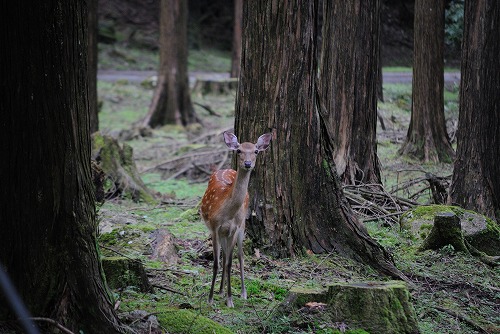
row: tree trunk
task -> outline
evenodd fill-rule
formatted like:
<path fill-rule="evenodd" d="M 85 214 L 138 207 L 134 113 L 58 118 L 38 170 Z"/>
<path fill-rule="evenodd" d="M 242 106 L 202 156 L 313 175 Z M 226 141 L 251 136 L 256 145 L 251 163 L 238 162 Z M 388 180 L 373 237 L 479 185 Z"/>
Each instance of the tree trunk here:
<path fill-rule="evenodd" d="M 91 178 L 87 64 L 88 23 L 87 6 L 78 1 L 48 0 L 23 5 L 25 2 L 4 2 L 0 7 L 2 14 L 10 19 L 1 22 L 2 38 L 1 45 L 9 45 L 2 52 L 2 85 L 6 99 L 1 100 L 0 138 L 4 148 L 4 163 L 0 165 L 0 175 L 2 182 L 0 189 L 0 259 L 32 316 L 52 318 L 74 332 L 97 333 L 115 333 L 124 331 L 113 308 L 110 294 L 104 282 L 96 239 L 97 227 L 93 186 Z M 8 307 L 0 295 L 0 320 L 16 320 L 17 316 Z"/>
<path fill-rule="evenodd" d="M 414 38 L 414 59 L 411 119 L 406 140 L 399 152 L 425 162 L 451 162 L 454 155 L 446 129 L 444 113 L 444 99 L 443 95 L 444 83 L 444 62 L 443 58 L 444 40 L 444 18 L 445 0 L 415 0 Z"/>
<path fill-rule="evenodd" d="M 238 78 L 240 73 L 241 52 L 242 42 L 241 40 L 242 36 L 242 14 L 243 0 L 234 0 L 234 16 L 233 35 L 232 54 L 232 58 L 230 76 L 232 78 Z"/>
<path fill-rule="evenodd" d="M 143 125 L 153 127 L 161 126 L 167 124 L 187 125 L 198 121 L 190 96 L 187 63 L 188 52 L 187 39 L 187 1 L 177 0 L 161 0 L 160 17 L 160 67 L 158 75 L 158 83 L 148 113 L 143 121 Z"/>
<path fill-rule="evenodd" d="M 500 96 L 499 92 L 500 82 L 500 65 L 497 58 L 500 53 L 500 44 L 497 39 L 500 34 L 500 7 L 496 1 L 488 1 L 476 2 L 467 1 L 465 4 L 463 46 L 462 54 L 459 120 L 459 126 L 457 136 L 457 154 L 449 197 L 449 201 L 464 208 L 473 210 L 481 213 L 500 222 Z"/>
<path fill-rule="evenodd" d="M 318 64 L 316 59 L 317 31 L 316 20 L 318 1 L 292 1 L 284 3 L 256 0 L 244 2 L 243 17 L 243 44 L 239 91 L 237 95 L 235 128 L 239 138 L 245 141 L 256 140 L 259 134 L 272 131 L 274 135 L 271 147 L 257 162 L 254 177 L 249 188 L 251 196 L 250 221 L 247 225 L 249 235 L 256 245 L 277 256 L 294 256 L 307 250 L 317 253 L 336 251 L 344 255 L 370 264 L 381 271 L 396 276 L 402 276 L 395 267 L 389 254 L 367 234 L 365 227 L 356 219 L 342 191 L 333 160 L 332 141 L 326 128 L 325 114 L 319 112 L 316 85 Z"/>
<path fill-rule="evenodd" d="M 333 139 L 334 157 L 337 172 L 343 182 L 348 184 L 369 183 L 381 183 L 379 162 L 377 157 L 376 136 L 377 112 L 377 86 L 379 82 L 379 52 L 380 0 L 365 1 L 357 0 L 355 1 L 324 1 L 323 43 L 321 56 L 320 76 L 321 104 L 325 108 L 326 126 L 328 131 Z"/>
<path fill-rule="evenodd" d="M 98 44 L 97 40 L 98 34 L 97 0 L 89 0 L 88 3 L 88 76 L 89 80 L 88 89 L 89 111 L 90 125 L 90 134 L 91 134 L 99 130 L 98 111 L 97 77 L 98 57 Z"/>

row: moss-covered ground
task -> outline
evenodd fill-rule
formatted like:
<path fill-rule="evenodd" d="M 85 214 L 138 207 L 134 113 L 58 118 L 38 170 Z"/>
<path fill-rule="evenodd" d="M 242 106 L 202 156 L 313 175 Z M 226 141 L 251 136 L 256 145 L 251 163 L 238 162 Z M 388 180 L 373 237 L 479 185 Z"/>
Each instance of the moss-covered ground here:
<path fill-rule="evenodd" d="M 234 309 L 226 308 L 223 297 L 216 295 L 214 305 L 208 305 L 207 300 L 212 272 L 208 231 L 199 217 L 197 207 L 205 188 L 208 175 L 199 169 L 194 176 L 188 173 L 175 174 L 188 165 L 194 155 L 208 160 L 212 155 L 202 156 L 203 152 L 225 151 L 220 139 L 216 134 L 233 126 L 235 95 L 193 95 L 193 101 L 208 106 L 222 117 L 211 115 L 197 104 L 196 111 L 203 121 L 203 126 L 188 129 L 172 126 L 154 129 L 150 137 L 137 137 L 126 142 L 133 147 L 135 160 L 143 181 L 158 194 L 158 204 L 135 203 L 127 199 L 115 199 L 105 202 L 99 209 L 100 231 L 99 241 L 103 255 L 132 257 L 143 262 L 155 291 L 143 294 L 134 286 L 112 291 L 121 315 L 139 309 L 156 316 L 164 332 L 175 333 L 340 333 L 346 324 L 332 323 L 320 313 L 312 314 L 299 311 L 282 312 L 280 306 L 291 288 L 322 288 L 333 282 L 386 279 L 369 268 L 335 254 L 306 256 L 292 259 L 276 259 L 254 250 L 246 243 L 245 266 L 248 300 L 239 299 L 239 285 L 237 260 L 233 267 Z M 487 266 L 475 258 L 445 248 L 439 251 L 416 252 L 418 244 L 408 233 L 381 221 L 366 222 L 369 233 L 393 254 L 397 267 L 407 275 L 414 284 L 411 293 L 421 333 L 448 333 L 459 334 L 500 332 L 500 270 Z M 417 200 L 424 205 L 432 199 L 424 181 L 401 187 L 429 172 L 441 176 L 451 175 L 453 164 L 423 164 L 398 155 L 397 151 L 405 136 L 410 117 L 411 87 L 407 84 L 386 84 L 384 88 L 384 102 L 378 105 L 385 124 L 385 131 L 378 124 L 378 152 L 382 167 L 382 180 L 387 191 L 395 190 L 395 195 L 406 198 L 422 190 Z M 99 115 L 101 132 L 117 135 L 123 130 L 127 130 L 144 116 L 150 103 L 153 91 L 139 84 L 122 80 L 117 82 L 98 82 L 99 97 L 104 105 Z M 152 235 L 156 229 L 166 229 L 173 234 L 180 258 L 175 266 L 151 259 Z M 157 55 L 123 51 L 136 60 L 124 65 L 111 57 L 109 48 L 101 48 L 101 68 L 111 68 L 118 62 L 121 69 L 156 69 Z M 205 56 L 196 53 L 190 57 L 190 70 L 214 70 L 205 62 L 211 58 L 217 72 L 229 68 L 228 54 L 205 51 Z M 445 92 L 446 118 L 451 131 L 458 117 L 458 87 L 452 86 Z M 363 333 L 362 329 L 348 328 L 347 333 Z"/>

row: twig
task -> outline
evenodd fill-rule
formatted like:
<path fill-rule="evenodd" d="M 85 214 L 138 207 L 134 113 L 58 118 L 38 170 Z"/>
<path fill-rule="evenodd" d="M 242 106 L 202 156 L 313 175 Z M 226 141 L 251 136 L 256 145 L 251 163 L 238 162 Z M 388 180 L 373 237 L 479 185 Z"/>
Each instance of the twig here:
<path fill-rule="evenodd" d="M 205 105 L 202 104 L 197 102 L 193 102 L 193 104 L 197 105 L 208 111 L 209 114 L 217 117 L 222 117 L 221 115 L 212 110 L 209 106 Z"/>
<path fill-rule="evenodd" d="M 67 334 L 76 334 L 70 330 L 62 325 L 58 322 L 54 320 L 49 318 L 39 317 L 31 317 L 33 318 L 29 318 L 34 321 L 47 322 L 53 325 L 63 332 Z"/>
<path fill-rule="evenodd" d="M 151 284 L 152 287 L 154 287 L 171 292 L 177 294 L 184 296 L 186 296 L 187 295 L 183 293 L 175 290 L 171 288 L 155 284 Z"/>

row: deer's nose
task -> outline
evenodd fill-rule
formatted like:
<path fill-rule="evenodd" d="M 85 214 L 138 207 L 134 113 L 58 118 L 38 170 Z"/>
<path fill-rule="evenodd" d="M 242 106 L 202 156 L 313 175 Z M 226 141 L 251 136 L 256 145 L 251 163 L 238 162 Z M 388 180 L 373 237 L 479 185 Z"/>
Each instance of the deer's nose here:
<path fill-rule="evenodd" d="M 251 161 L 245 161 L 244 164 L 245 168 L 251 168 L 251 163 L 252 165 Z"/>

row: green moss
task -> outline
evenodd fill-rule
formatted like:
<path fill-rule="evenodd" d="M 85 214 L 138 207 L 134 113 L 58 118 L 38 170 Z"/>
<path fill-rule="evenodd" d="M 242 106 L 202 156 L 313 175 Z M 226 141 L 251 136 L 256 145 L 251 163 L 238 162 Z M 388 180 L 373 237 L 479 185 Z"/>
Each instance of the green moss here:
<path fill-rule="evenodd" d="M 459 216 L 466 210 L 459 207 L 454 206 L 440 205 L 424 205 L 422 206 L 418 206 L 411 210 L 406 212 L 402 215 L 402 219 L 418 219 L 433 220 L 436 213 L 441 212 L 452 212 Z"/>
<path fill-rule="evenodd" d="M 113 232 L 105 233 L 99 235 L 98 240 L 100 242 L 109 245 L 115 245 L 118 241 L 117 235 L 118 231 L 116 230 L 111 231 Z"/>
<path fill-rule="evenodd" d="M 233 333 L 229 329 L 205 317 L 187 310 L 169 309 L 171 310 L 165 310 L 157 315 L 158 320 L 161 326 L 165 328 L 172 333 L 178 333 L 209 334 L 218 333 L 222 334 L 229 333 L 227 334 Z"/>

